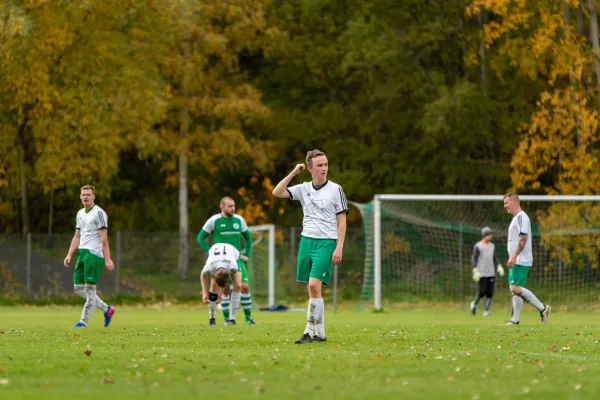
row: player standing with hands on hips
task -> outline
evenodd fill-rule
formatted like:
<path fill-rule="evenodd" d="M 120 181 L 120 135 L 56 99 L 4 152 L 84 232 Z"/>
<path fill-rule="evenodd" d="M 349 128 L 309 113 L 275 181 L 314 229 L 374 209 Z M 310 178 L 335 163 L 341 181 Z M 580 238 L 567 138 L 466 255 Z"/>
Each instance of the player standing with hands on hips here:
<path fill-rule="evenodd" d="M 341 264 L 346 228 L 346 215 L 348 211 L 347 201 L 341 186 L 327 179 L 328 167 L 328 161 L 324 152 L 316 149 L 306 153 L 306 166 L 298 163 L 291 173 L 279 182 L 272 192 L 277 198 L 287 198 L 300 201 L 303 209 L 303 227 L 298 251 L 297 274 L 297 282 L 308 282 L 309 303 L 307 313 L 307 324 L 303 334 L 295 343 L 299 344 L 326 341 L 324 325 L 324 304 L 322 296 L 322 284 L 328 285 L 332 274 L 332 264 Z M 313 181 L 287 187 L 291 180 L 306 168 L 310 173 Z"/>
<path fill-rule="evenodd" d="M 510 291 L 512 294 L 512 315 L 511 320 L 505 325 L 515 325 L 519 324 L 520 318 L 520 314 L 524 300 L 536 308 L 540 313 L 542 324 L 546 324 L 551 310 L 550 306 L 542 304 L 533 293 L 525 287 L 528 274 L 533 264 L 532 239 L 531 224 L 528 215 L 521 209 L 518 194 L 511 192 L 504 195 L 504 207 L 513 217 L 508 230 L 508 237 L 507 246 L 509 258 L 507 265 L 509 272 L 509 279 Z"/>

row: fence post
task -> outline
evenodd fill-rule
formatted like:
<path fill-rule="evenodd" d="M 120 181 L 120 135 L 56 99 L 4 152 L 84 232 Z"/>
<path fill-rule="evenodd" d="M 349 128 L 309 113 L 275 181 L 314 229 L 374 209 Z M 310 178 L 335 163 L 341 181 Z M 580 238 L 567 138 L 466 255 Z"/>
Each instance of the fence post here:
<path fill-rule="evenodd" d="M 30 296 L 31 294 L 31 258 L 32 254 L 31 241 L 31 233 L 28 232 L 26 236 L 27 240 L 27 245 L 26 266 L 26 285 L 27 295 Z"/>
<path fill-rule="evenodd" d="M 290 243 L 289 250 L 290 248 L 289 257 L 289 294 L 291 295 L 294 293 L 295 285 L 296 259 L 295 261 L 296 253 L 296 227 L 290 227 Z"/>
<path fill-rule="evenodd" d="M 121 253 L 121 231 L 117 231 L 116 238 L 117 243 L 116 244 L 116 263 L 115 267 L 116 273 L 115 272 L 116 277 L 115 288 L 115 294 L 119 295 L 120 289 L 120 275 Z"/>
<path fill-rule="evenodd" d="M 459 225 L 459 232 L 458 249 L 459 271 L 459 291 L 461 298 L 464 294 L 464 285 L 463 278 L 464 280 L 463 249 L 464 245 L 463 240 L 463 226 L 461 222 Z"/>
<path fill-rule="evenodd" d="M 336 313 L 337 311 L 337 305 L 338 285 L 338 265 L 336 264 L 334 265 L 333 266 L 333 312 Z"/>

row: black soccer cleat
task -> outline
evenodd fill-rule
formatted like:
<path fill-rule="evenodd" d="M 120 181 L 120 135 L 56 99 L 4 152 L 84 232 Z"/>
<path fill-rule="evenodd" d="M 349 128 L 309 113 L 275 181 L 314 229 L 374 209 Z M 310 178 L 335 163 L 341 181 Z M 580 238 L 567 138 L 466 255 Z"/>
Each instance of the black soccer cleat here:
<path fill-rule="evenodd" d="M 236 325 L 236 321 L 231 319 L 229 319 L 225 321 L 225 325 Z"/>
<path fill-rule="evenodd" d="M 315 342 L 325 342 L 327 341 L 326 337 L 321 337 L 316 335 L 312 337 L 312 341 Z"/>
<path fill-rule="evenodd" d="M 216 321 L 215 318 L 210 318 L 209 320 L 209 324 L 210 326 L 214 326 L 216 325 Z"/>
<path fill-rule="evenodd" d="M 300 337 L 300 338 L 295 341 L 296 344 L 311 343 L 313 342 L 313 340 L 310 335 L 311 334 L 305 333 Z"/>

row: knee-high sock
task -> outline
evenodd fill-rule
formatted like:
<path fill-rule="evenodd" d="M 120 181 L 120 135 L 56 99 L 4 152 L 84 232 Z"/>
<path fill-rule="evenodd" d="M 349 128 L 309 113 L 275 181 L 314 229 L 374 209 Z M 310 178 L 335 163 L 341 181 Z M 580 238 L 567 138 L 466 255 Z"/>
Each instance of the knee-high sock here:
<path fill-rule="evenodd" d="M 223 295 L 221 301 L 222 312 L 225 320 L 228 320 L 230 316 L 230 296 L 228 293 L 227 295 Z"/>
<path fill-rule="evenodd" d="M 529 290 L 523 287 L 522 289 L 521 287 L 521 292 L 520 296 L 526 301 L 540 311 L 543 311 L 545 307 L 533 293 Z"/>
<path fill-rule="evenodd" d="M 475 297 L 473 303 L 474 301 L 474 305 L 477 305 L 481 298 L 480 294 L 478 293 Z"/>
<path fill-rule="evenodd" d="M 317 298 L 317 307 L 318 305 L 316 320 L 315 324 L 316 330 L 316 335 L 322 338 L 325 338 L 324 311 L 324 302 L 323 298 L 319 298 L 318 300 Z"/>
<path fill-rule="evenodd" d="M 318 317 L 318 309 L 319 311 L 318 302 L 319 299 L 315 298 L 310 298 L 307 310 L 307 323 L 306 327 L 304 331 L 305 334 L 309 334 L 311 337 L 314 336 L 315 332 L 316 325 L 316 321 Z"/>
<path fill-rule="evenodd" d="M 519 322 L 520 318 L 520 315 L 523 303 L 523 299 L 518 295 L 513 294 L 512 299 L 512 314 L 511 321 L 515 323 Z"/>
<path fill-rule="evenodd" d="M 86 301 L 83 308 L 80 321 L 81 322 L 87 325 L 88 322 L 93 310 L 95 305 L 96 291 L 96 286 L 90 286 L 85 286 L 86 297 Z"/>
<path fill-rule="evenodd" d="M 87 295 L 85 289 L 85 285 L 81 284 L 76 284 L 78 285 L 74 285 L 74 292 L 81 297 L 85 299 L 87 299 Z M 109 307 L 109 306 L 100 299 L 96 294 L 95 302 L 94 306 L 100 309 L 104 312 L 108 311 Z"/>
<path fill-rule="evenodd" d="M 215 317 L 215 313 L 217 308 L 217 304 L 216 301 L 209 301 L 208 307 L 209 311 L 209 318 L 214 319 Z"/>
<path fill-rule="evenodd" d="M 235 320 L 237 311 L 240 305 L 241 292 L 233 292 L 231 293 L 230 314 L 229 319 L 231 320 Z"/>
<path fill-rule="evenodd" d="M 241 305 L 243 309 L 245 318 L 247 320 L 251 319 L 252 303 L 251 293 L 243 294 L 242 292 L 241 297 Z"/>

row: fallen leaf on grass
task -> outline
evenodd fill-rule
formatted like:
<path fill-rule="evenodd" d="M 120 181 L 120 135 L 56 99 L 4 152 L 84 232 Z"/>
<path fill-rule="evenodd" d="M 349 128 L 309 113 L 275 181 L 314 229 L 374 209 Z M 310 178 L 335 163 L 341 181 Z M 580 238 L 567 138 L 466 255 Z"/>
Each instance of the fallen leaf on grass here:
<path fill-rule="evenodd" d="M 84 353 L 86 356 L 90 356 L 92 354 L 92 350 L 88 349 L 84 351 Z"/>
<path fill-rule="evenodd" d="M 454 379 L 454 377 L 450 375 L 447 377 L 448 382 L 449 381 L 453 381 Z"/>
<path fill-rule="evenodd" d="M 7 385 L 9 382 L 10 381 L 6 378 L 2 378 L 1 380 L 0 378 L 0 385 Z"/>
<path fill-rule="evenodd" d="M 105 384 L 109 384 L 114 383 L 114 379 L 112 378 L 105 377 L 104 379 L 103 377 L 103 383 Z"/>
<path fill-rule="evenodd" d="M 553 344 L 550 349 L 550 350 L 554 352 L 555 351 L 558 349 L 558 345 L 557 344 Z"/>
<path fill-rule="evenodd" d="M 562 346 L 561 352 L 566 352 L 570 350 L 570 346 L 564 346 L 563 348 Z"/>
<path fill-rule="evenodd" d="M 576 390 L 579 390 L 583 388 L 583 385 L 582 384 L 578 384 L 574 386 L 575 391 Z"/>
<path fill-rule="evenodd" d="M 161 367 L 159 368 L 158 368 L 157 372 L 159 373 L 163 373 L 165 372 L 165 368 Z"/>

